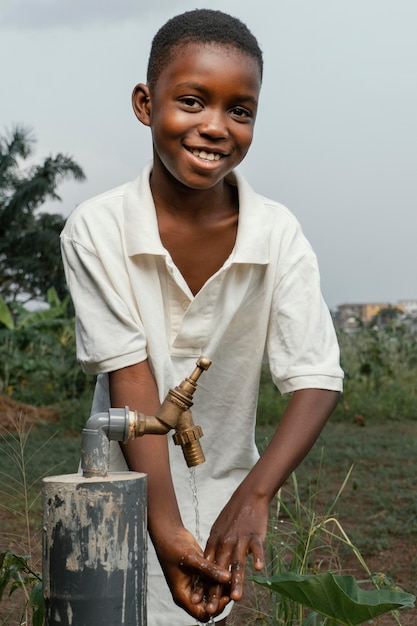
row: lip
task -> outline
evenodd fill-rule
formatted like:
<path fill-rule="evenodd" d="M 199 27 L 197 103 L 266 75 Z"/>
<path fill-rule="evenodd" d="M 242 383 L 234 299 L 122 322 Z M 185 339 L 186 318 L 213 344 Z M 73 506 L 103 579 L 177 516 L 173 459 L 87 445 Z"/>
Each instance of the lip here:
<path fill-rule="evenodd" d="M 223 159 L 228 154 L 224 152 L 210 147 L 206 147 L 184 146 L 187 151 L 196 159 L 200 162 L 205 163 L 217 163 Z"/>

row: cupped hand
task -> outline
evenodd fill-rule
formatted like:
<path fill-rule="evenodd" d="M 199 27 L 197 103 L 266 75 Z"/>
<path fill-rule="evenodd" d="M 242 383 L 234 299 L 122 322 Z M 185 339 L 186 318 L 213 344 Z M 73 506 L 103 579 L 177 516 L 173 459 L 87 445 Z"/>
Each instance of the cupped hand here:
<path fill-rule="evenodd" d="M 210 617 L 220 614 L 230 600 L 230 596 L 222 594 L 213 606 L 207 607 L 207 599 L 212 588 L 226 589 L 231 577 L 229 570 L 214 562 L 206 559 L 201 548 L 191 533 L 182 527 L 170 533 L 169 537 L 159 538 L 156 542 L 155 537 L 153 540 L 160 563 L 175 603 L 199 621 L 203 622 L 208 621 Z"/>
<path fill-rule="evenodd" d="M 211 530 L 204 554 L 209 562 L 219 564 L 222 568 L 230 570 L 231 578 L 228 587 L 228 594 L 231 600 L 239 601 L 242 597 L 247 555 L 251 554 L 255 570 L 260 571 L 264 565 L 264 546 L 266 535 L 269 511 L 269 500 L 258 498 L 244 498 L 244 503 L 239 495 L 235 494 L 219 515 Z M 206 609 L 209 613 L 216 607 L 224 592 L 224 587 L 218 584 L 209 589 L 207 597 Z"/>

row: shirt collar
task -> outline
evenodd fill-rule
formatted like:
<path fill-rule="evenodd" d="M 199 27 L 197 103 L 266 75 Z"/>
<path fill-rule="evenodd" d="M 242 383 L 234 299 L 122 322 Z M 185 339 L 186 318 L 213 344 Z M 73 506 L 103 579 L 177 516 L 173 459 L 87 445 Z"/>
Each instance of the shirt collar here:
<path fill-rule="evenodd" d="M 127 252 L 129 256 L 147 254 L 167 256 L 167 252 L 162 244 L 159 234 L 155 208 L 149 182 L 152 169 L 152 161 L 145 166 L 139 177 L 127 185 L 125 193 L 123 210 L 124 210 L 125 233 Z M 239 198 L 239 219 L 237 239 L 231 258 L 231 263 L 248 263 L 267 264 L 269 260 L 269 250 L 270 214 L 265 205 L 264 199 L 253 191 L 244 178 L 237 170 L 230 175 L 230 183 L 237 185 Z"/>

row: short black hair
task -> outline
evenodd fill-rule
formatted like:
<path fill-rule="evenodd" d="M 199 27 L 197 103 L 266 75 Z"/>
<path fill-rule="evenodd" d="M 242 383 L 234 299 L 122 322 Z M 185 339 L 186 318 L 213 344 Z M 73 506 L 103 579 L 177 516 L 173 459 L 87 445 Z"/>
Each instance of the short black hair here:
<path fill-rule="evenodd" d="M 242 21 L 219 10 L 203 9 L 195 9 L 173 17 L 164 24 L 155 35 L 152 43 L 147 72 L 147 81 L 149 88 L 153 89 L 162 71 L 171 58 L 175 47 L 189 43 L 215 43 L 233 47 L 247 54 L 256 60 L 259 66 L 261 80 L 263 72 L 263 59 L 262 52 L 256 38 Z"/>

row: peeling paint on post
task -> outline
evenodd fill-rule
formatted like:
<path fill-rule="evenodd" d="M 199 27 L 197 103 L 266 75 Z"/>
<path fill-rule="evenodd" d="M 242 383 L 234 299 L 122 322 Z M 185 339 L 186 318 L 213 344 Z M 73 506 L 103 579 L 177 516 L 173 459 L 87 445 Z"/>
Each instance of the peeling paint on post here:
<path fill-rule="evenodd" d="M 46 477 L 43 482 L 43 583 L 46 608 L 46 626 L 146 626 L 146 476 L 133 472 L 112 474 L 98 478 L 85 478 L 80 474 Z"/>

